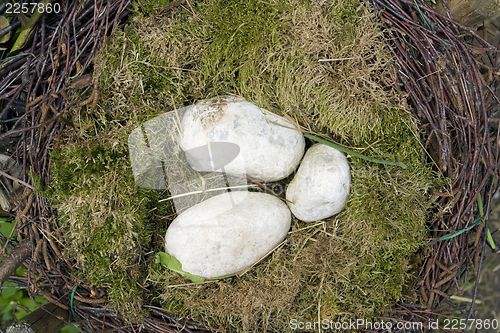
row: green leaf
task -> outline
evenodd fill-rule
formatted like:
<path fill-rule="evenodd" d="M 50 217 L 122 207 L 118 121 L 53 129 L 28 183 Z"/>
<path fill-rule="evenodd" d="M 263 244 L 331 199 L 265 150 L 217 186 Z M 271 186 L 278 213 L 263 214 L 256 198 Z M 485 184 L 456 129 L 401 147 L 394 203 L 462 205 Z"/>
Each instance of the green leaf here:
<path fill-rule="evenodd" d="M 180 274 L 188 278 L 195 283 L 200 283 L 205 281 L 205 279 L 201 277 L 196 276 L 182 270 L 182 264 L 174 257 L 164 252 L 158 252 L 155 257 L 155 263 L 159 263 L 167 268 Z"/>
<path fill-rule="evenodd" d="M 25 309 L 18 307 L 17 309 L 16 307 L 16 311 L 15 315 L 17 320 L 18 320 L 26 316 L 28 313 Z"/>
<path fill-rule="evenodd" d="M 26 269 L 23 267 L 21 266 L 17 268 L 14 274 L 14 275 L 19 276 L 25 276 Z"/>
<path fill-rule="evenodd" d="M 14 297 L 14 300 L 18 301 L 18 302 L 22 300 L 25 296 L 22 290 L 17 290 L 16 288 L 16 294 L 15 292 L 13 299 Z"/>
<path fill-rule="evenodd" d="M 9 321 L 13 319 L 12 311 L 14 306 L 14 302 L 9 302 L 2 310 L 2 318 L 3 322 Z"/>
<path fill-rule="evenodd" d="M 25 24 L 11 49 L 10 54 L 17 52 L 26 47 L 28 43 L 32 37 L 37 23 L 44 13 L 44 11 L 37 9 Z M 44 6 L 36 8 L 46 8 L 48 4 L 54 0 L 44 0 L 40 3 Z"/>
<path fill-rule="evenodd" d="M 9 221 L 0 221 L 0 231 L 5 237 L 9 237 L 14 225 L 14 223 L 12 223 Z"/>
<path fill-rule="evenodd" d="M 63 333 L 79 333 L 80 331 L 73 326 L 71 325 L 66 325 L 66 326 L 62 328 L 60 332 Z"/>
<path fill-rule="evenodd" d="M 9 26 L 10 24 L 8 20 L 2 15 L 1 17 L 0 15 L 0 29 L 3 29 Z M 8 41 L 9 40 L 11 36 L 11 32 L 9 30 L 9 32 L 0 38 L 0 43 L 4 43 Z"/>
<path fill-rule="evenodd" d="M 34 298 L 37 303 L 42 305 L 48 303 L 48 300 L 46 299 L 42 296 L 35 296 Z"/>
<path fill-rule="evenodd" d="M 37 310 L 38 306 L 31 298 L 27 297 L 28 298 L 21 298 L 23 299 L 19 300 L 19 303 L 27 308 L 31 311 Z"/>
<path fill-rule="evenodd" d="M 3 299 L 8 299 L 12 297 L 16 294 L 17 290 L 18 289 L 12 288 L 3 288 L 1 294 Z"/>

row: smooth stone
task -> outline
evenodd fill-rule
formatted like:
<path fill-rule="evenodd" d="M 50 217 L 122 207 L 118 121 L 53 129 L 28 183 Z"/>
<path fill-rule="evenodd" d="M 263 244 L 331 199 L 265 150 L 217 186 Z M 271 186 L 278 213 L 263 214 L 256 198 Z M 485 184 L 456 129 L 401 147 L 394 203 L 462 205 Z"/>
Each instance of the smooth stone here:
<path fill-rule="evenodd" d="M 234 274 L 250 267 L 261 259 L 283 241 L 289 231 L 291 220 L 291 214 L 287 206 L 278 198 L 268 194 L 255 192 L 237 192 L 233 191 L 215 196 L 192 207 L 179 215 L 168 228 L 165 238 L 166 252 L 179 260 L 184 271 L 205 278 L 211 278 Z"/>
<path fill-rule="evenodd" d="M 235 175 L 247 175 L 261 181 L 276 181 L 284 178 L 291 174 L 299 164 L 304 153 L 305 143 L 303 136 L 292 123 L 241 98 L 232 96 L 220 96 L 201 101 L 188 108 L 184 114 L 182 120 L 183 133 L 180 145 L 183 150 L 194 152 L 198 147 L 202 153 L 209 144 L 211 151 L 212 164 L 204 162 L 200 163 L 193 162 L 193 158 L 187 160 L 193 169 L 200 171 L 220 171 Z M 230 142 L 240 147 L 238 152 L 243 159 L 234 158 L 230 163 L 221 166 L 220 160 L 232 160 L 223 155 L 232 153 L 226 148 L 216 152 L 213 143 Z M 206 158 L 201 152 L 200 160 Z M 216 156 L 222 156 L 216 161 Z"/>
<path fill-rule="evenodd" d="M 343 153 L 336 149 L 323 144 L 316 144 L 308 149 L 293 180 L 288 186 L 286 194 L 287 203 L 294 215 L 299 219 L 306 222 L 311 222 L 327 218 L 336 214 L 344 209 L 350 189 L 350 169 L 346 158 Z"/>

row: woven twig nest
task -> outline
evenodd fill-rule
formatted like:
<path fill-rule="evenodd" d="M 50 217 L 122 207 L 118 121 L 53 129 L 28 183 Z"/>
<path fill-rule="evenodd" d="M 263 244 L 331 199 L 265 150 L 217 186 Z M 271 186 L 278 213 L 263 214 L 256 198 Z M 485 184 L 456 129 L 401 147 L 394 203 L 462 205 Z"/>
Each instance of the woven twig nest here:
<path fill-rule="evenodd" d="M 3 124 L 2 138 L 20 137 L 12 156 L 20 162 L 27 187 L 23 195 L 16 198 L 16 231 L 19 239 L 31 238 L 34 252 L 27 268 L 36 279 L 25 279 L 27 290 L 71 311 L 80 328 L 87 332 L 143 330 L 153 332 L 212 330 L 291 330 L 288 320 L 299 312 L 307 320 L 343 321 L 355 315 L 374 320 L 384 311 L 390 318 L 412 321 L 432 320 L 443 299 L 455 292 L 468 272 L 479 274 L 486 245 L 487 218 L 499 161 L 499 130 L 492 125 L 496 103 L 497 49 L 474 31 L 436 13 L 428 4 L 403 0 L 304 5 L 290 15 L 287 4 L 253 4 L 252 10 L 234 16 L 236 6 L 225 8 L 215 3 L 174 2 L 166 6 L 136 5 L 134 16 L 128 16 L 129 1 L 72 3 L 63 4 L 63 14 L 46 17 L 37 28 L 30 52 L 4 61 L 5 75 L 1 96 L 6 101 L 1 119 L 8 114 L 13 121 Z M 126 139 L 131 130 L 150 118 L 201 99 L 226 93 L 240 95 L 269 110 L 285 113 L 303 127 L 354 148 L 365 148 L 364 154 L 393 160 L 404 159 L 410 171 L 371 165 L 351 157 L 354 181 L 350 202 L 341 217 L 310 226 L 294 223 L 288 243 L 245 276 L 195 287 L 178 275 L 154 264 L 154 253 L 162 248 L 164 231 L 174 215 L 171 207 L 156 204 L 168 194 L 137 189 L 128 170 Z M 372 267 L 349 256 L 355 250 L 373 260 Z M 381 215 L 388 222 L 372 225 L 365 216 Z M 280 43 L 271 43 L 255 37 L 267 32 Z M 124 28 L 118 25 L 125 17 L 133 17 Z M 337 247 L 348 239 L 353 249 Z M 368 8 L 378 15 L 386 29 L 379 24 Z M 238 33 L 248 33 L 249 44 Z M 294 34 L 283 40 L 285 30 Z M 7 189 L 12 181 L 1 179 Z M 408 302 L 403 305 L 394 302 L 403 298 Z M 358 239 L 345 236 L 359 233 Z M 344 34 L 335 34 L 341 26 Z"/>

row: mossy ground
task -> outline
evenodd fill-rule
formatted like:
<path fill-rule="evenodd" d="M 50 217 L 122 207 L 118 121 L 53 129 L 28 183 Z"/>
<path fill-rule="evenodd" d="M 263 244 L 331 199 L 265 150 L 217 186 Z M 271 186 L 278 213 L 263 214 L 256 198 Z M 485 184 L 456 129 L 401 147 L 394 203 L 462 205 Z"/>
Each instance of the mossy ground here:
<path fill-rule="evenodd" d="M 170 6 L 167 0 L 134 5 L 135 13 L 126 28 L 115 33 L 96 61 L 96 74 L 99 78 L 100 101 L 95 112 L 90 115 L 88 106 L 71 110 L 70 119 L 76 127 L 66 130 L 64 144 L 52 152 L 52 181 L 47 192 L 59 212 L 61 229 L 66 235 L 68 255 L 77 258 L 81 280 L 108 288 L 110 301 L 129 318 L 139 320 L 143 303 L 152 303 L 175 313 L 221 329 L 288 331 L 291 318 L 302 321 L 374 318 L 403 296 L 403 289 L 412 279 L 415 253 L 424 245 L 433 188 L 444 183 L 422 160 L 423 149 L 419 141 L 417 126 L 405 103 L 391 92 L 386 83 L 390 75 L 391 57 L 385 49 L 379 24 L 372 13 L 356 0 L 316 2 L 302 1 L 211 0 Z M 285 113 L 304 126 L 373 157 L 405 162 L 408 168 L 375 164 L 353 157 L 349 158 L 352 178 L 351 193 L 345 210 L 333 218 L 309 224 L 294 220 L 285 244 L 243 276 L 202 284 L 189 284 L 188 280 L 154 263 L 154 253 L 163 250 L 163 238 L 168 224 L 174 217 L 171 208 L 157 202 L 169 193 L 141 189 L 135 186 L 128 157 L 127 136 L 137 126 L 154 116 L 203 99 L 225 94 L 239 95 L 260 106 L 279 114 Z"/>

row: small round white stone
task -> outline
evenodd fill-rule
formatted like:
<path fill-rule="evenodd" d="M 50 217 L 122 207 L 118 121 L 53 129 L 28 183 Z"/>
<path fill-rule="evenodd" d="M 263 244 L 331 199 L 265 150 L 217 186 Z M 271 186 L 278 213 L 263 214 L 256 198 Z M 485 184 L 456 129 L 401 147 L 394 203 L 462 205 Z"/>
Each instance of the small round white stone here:
<path fill-rule="evenodd" d="M 287 202 L 293 214 L 299 219 L 306 222 L 311 222 L 330 217 L 338 213 L 344 209 L 349 194 L 350 184 L 350 169 L 346 158 L 343 153 L 336 149 L 323 144 L 314 144 L 306 153 L 294 178 L 287 188 L 286 195 Z"/>
<path fill-rule="evenodd" d="M 165 238 L 166 252 L 181 262 L 183 271 L 205 278 L 218 277 L 236 273 L 252 266 L 278 245 L 286 236 L 290 227 L 291 219 L 291 213 L 287 206 L 278 198 L 268 194 L 253 192 L 237 192 L 233 191 L 213 197 L 194 206 L 179 215 L 168 228 Z"/>
<path fill-rule="evenodd" d="M 242 160 L 237 159 L 224 166 L 224 170 L 212 170 L 208 168 L 201 169 L 195 165 L 191 164 L 196 171 L 222 171 L 226 173 L 238 175 L 246 174 L 260 181 L 276 181 L 284 178 L 291 174 L 297 167 L 304 153 L 305 142 L 303 136 L 292 123 L 238 97 L 230 96 L 220 96 L 201 101 L 189 107 L 184 114 L 182 121 L 183 134 L 180 145 L 185 152 L 215 142 L 230 142 L 239 146 Z"/>

